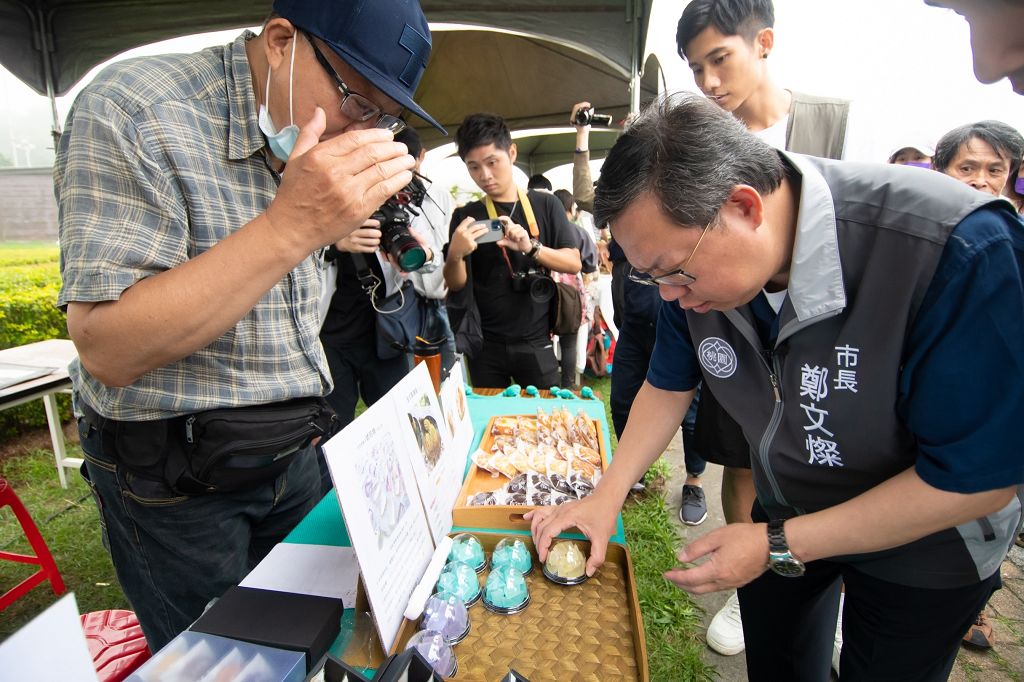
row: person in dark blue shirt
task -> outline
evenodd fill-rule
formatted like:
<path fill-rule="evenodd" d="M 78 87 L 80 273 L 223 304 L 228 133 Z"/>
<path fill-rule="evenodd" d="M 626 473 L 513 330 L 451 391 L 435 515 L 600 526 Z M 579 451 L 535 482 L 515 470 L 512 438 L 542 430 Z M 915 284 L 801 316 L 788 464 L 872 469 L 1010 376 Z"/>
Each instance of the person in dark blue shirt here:
<path fill-rule="evenodd" d="M 608 223 L 629 260 L 661 294 L 662 305 L 650 368 L 611 466 L 589 499 L 529 514 L 541 561 L 555 535 L 572 525 L 585 531 L 592 542 L 588 573 L 600 567 L 617 512 L 633 481 L 663 451 L 701 379 L 740 425 L 749 444 L 757 497 L 748 522 L 715 529 L 679 552 L 681 566 L 665 575 L 682 589 L 697 593 L 738 588 L 750 679 L 826 679 L 829 674 L 841 584 L 845 585 L 841 668 L 845 679 L 946 679 L 962 637 L 1000 581 L 999 567 L 1023 520 L 1018 488 L 1024 481 L 1024 296 L 1024 226 L 1007 201 L 985 196 L 941 174 L 900 166 L 838 162 L 777 151 L 745 130 L 742 124 L 703 98 L 682 93 L 654 103 L 624 132 L 605 161 L 595 200 L 595 218 Z"/>

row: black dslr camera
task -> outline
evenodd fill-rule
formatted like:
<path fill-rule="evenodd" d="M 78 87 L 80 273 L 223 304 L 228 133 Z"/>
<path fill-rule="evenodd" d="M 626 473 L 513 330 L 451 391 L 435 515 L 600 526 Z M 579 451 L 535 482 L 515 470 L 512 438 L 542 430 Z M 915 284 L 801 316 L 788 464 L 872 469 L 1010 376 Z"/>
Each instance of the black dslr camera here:
<path fill-rule="evenodd" d="M 386 201 L 371 217 L 379 221 L 382 234 L 380 247 L 389 254 L 404 272 L 416 271 L 426 263 L 426 251 L 408 230 L 413 216 L 420 214 L 418 210 L 426 195 L 426 188 L 419 174 L 414 172 L 413 178 L 407 186 Z"/>
<path fill-rule="evenodd" d="M 613 118 L 611 115 L 603 114 L 596 114 L 594 107 L 578 109 L 572 122 L 577 126 L 590 126 L 607 127 L 611 126 Z"/>
<path fill-rule="evenodd" d="M 511 285 L 512 292 L 523 293 L 528 292 L 532 300 L 538 303 L 548 303 L 555 294 L 556 286 L 554 281 L 543 271 L 532 268 L 525 271 L 517 271 L 512 274 Z"/>

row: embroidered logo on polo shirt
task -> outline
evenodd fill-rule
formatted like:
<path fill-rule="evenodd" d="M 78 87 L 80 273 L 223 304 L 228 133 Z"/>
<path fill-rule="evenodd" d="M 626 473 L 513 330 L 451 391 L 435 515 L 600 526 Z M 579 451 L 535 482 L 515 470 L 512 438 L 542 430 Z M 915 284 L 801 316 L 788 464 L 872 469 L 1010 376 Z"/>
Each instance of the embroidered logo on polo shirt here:
<path fill-rule="evenodd" d="M 698 357 L 701 364 L 711 375 L 717 378 L 724 379 L 733 375 L 737 368 L 737 356 L 732 347 L 723 339 L 716 337 L 709 337 L 700 343 L 698 350 Z"/>

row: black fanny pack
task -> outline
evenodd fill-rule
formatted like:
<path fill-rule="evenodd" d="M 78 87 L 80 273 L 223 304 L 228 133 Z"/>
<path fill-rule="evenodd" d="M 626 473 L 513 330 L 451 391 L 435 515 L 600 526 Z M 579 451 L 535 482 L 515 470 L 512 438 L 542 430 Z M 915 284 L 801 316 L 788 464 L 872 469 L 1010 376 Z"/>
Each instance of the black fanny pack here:
<path fill-rule="evenodd" d="M 307 447 L 315 437 L 329 438 L 340 429 L 338 418 L 322 398 L 301 398 L 280 403 L 234 408 L 221 408 L 162 420 L 129 422 L 106 419 L 83 404 L 86 419 L 101 432 L 104 453 L 135 476 L 163 482 L 177 493 L 187 495 L 247 490 L 274 479 L 290 465 L 293 455 Z"/>

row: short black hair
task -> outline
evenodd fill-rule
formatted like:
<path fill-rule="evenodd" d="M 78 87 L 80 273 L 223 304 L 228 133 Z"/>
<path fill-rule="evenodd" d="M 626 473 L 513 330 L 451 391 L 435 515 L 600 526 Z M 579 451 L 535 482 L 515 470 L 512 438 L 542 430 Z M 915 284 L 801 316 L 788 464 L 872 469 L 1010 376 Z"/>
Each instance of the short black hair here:
<path fill-rule="evenodd" d="M 565 189 L 558 189 L 552 193 L 560 200 L 566 212 L 571 214 L 573 209 L 573 205 L 575 201 L 572 193 Z"/>
<path fill-rule="evenodd" d="M 489 113 L 475 113 L 465 117 L 456 132 L 455 139 L 460 158 L 464 160 L 467 154 L 474 148 L 493 144 L 499 149 L 508 151 L 512 143 L 511 133 L 503 118 L 497 114 Z"/>
<path fill-rule="evenodd" d="M 533 174 L 528 180 L 527 189 L 552 191 L 553 187 L 552 183 L 542 174 Z"/>
<path fill-rule="evenodd" d="M 777 151 L 745 128 L 742 122 L 705 97 L 692 93 L 681 92 L 662 96 L 644 108 L 618 139 L 604 161 L 595 196 L 594 223 L 603 226 L 616 218 L 636 199 L 648 192 L 658 201 L 663 213 L 681 226 L 702 227 L 716 221 L 721 207 L 737 185 L 749 185 L 763 196 L 775 191 L 786 177 L 786 169 Z"/>
<path fill-rule="evenodd" d="M 985 120 L 960 126 L 946 133 L 937 143 L 932 161 L 933 168 L 944 173 L 962 146 L 974 138 L 980 139 L 990 145 L 996 153 L 1005 158 L 1009 166 L 1011 177 L 1015 178 L 1021 164 L 1021 159 L 1024 154 L 1024 137 L 1010 125 L 997 120 Z"/>
<path fill-rule="evenodd" d="M 423 147 L 422 142 L 417 132 L 411 127 L 407 126 L 394 137 L 394 141 L 406 144 L 409 154 L 418 159 Z"/>
<path fill-rule="evenodd" d="M 678 22 L 676 36 L 677 50 L 680 57 L 686 60 L 685 50 L 687 46 L 697 35 L 711 25 L 725 36 L 739 35 L 750 43 L 761 29 L 775 26 L 774 8 L 772 0 L 693 0 L 686 5 Z"/>

